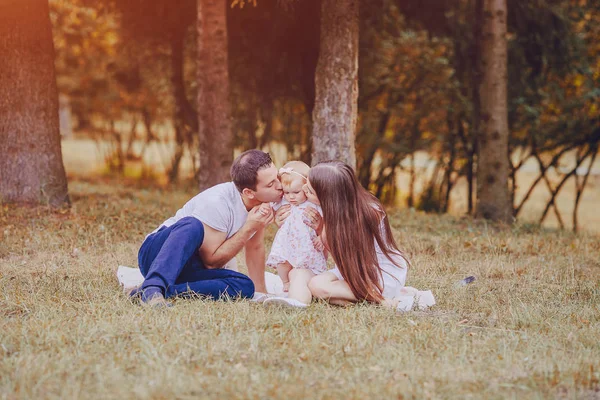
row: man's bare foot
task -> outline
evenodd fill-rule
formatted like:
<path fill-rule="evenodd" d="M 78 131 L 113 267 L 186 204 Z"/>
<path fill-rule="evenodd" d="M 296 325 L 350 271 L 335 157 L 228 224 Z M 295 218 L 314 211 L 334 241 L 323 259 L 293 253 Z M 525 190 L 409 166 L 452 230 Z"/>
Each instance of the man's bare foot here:
<path fill-rule="evenodd" d="M 124 291 L 124 293 L 133 299 L 139 299 L 140 303 L 144 306 L 155 308 L 166 308 L 171 307 L 170 303 L 166 301 L 161 289 L 158 287 L 152 286 L 142 289 L 140 284 L 140 286 L 133 288 L 128 291 Z"/>
<path fill-rule="evenodd" d="M 142 284 L 135 286 L 123 286 L 122 289 L 124 295 L 128 297 L 134 296 L 136 292 L 140 289 L 141 285 Z"/>
<path fill-rule="evenodd" d="M 146 296 L 142 295 L 142 299 L 141 304 L 148 307 L 157 309 L 162 308 L 166 308 L 171 307 L 171 303 L 167 302 L 164 296 L 161 292 L 157 292 Z"/>

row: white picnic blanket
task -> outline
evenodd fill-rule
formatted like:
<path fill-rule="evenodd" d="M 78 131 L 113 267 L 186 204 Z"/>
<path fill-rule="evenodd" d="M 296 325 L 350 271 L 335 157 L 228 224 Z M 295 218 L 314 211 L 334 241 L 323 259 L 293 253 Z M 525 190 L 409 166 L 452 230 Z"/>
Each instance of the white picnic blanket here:
<path fill-rule="evenodd" d="M 435 299 L 431 291 L 420 291 L 412 287 L 405 287 L 401 289 L 400 297 L 400 307 L 406 311 L 410 310 L 416 305 L 417 308 L 423 310 L 436 304 Z M 126 288 L 133 288 L 142 284 L 144 279 L 139 269 L 125 266 L 119 266 L 117 270 L 117 277 L 120 285 Z M 283 293 L 283 283 L 278 275 L 269 272 L 265 272 L 265 281 L 268 294 L 283 297 L 287 297 L 287 293 Z M 264 301 L 265 295 L 260 293 L 256 293 L 252 301 Z"/>
<path fill-rule="evenodd" d="M 117 270 L 117 277 L 120 285 L 126 288 L 135 288 L 143 283 L 144 279 L 139 269 L 125 266 L 119 266 Z M 283 292 L 283 283 L 278 275 L 269 272 L 265 272 L 265 281 L 268 293 L 280 296 L 287 296 L 287 294 Z"/>

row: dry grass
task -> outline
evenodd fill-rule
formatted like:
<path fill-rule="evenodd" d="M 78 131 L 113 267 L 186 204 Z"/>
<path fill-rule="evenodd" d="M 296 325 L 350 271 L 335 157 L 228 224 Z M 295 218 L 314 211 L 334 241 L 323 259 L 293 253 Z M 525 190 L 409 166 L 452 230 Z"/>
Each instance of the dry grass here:
<path fill-rule="evenodd" d="M 525 224 L 502 230 L 473 220 L 400 211 L 392 213 L 395 235 L 412 258 L 409 285 L 433 290 L 439 303 L 433 310 L 399 315 L 375 306 L 363 305 L 342 309 L 316 303 L 302 312 L 273 311 L 249 302 L 206 302 L 199 300 L 177 300 L 174 308 L 164 311 L 143 309 L 121 296 L 111 270 L 119 264 L 135 265 L 137 249 L 146 233 L 177 209 L 193 193 L 141 188 L 116 183 L 74 181 L 69 186 L 75 205 L 66 213 L 1 205 L 0 231 L 0 398 L 345 398 L 600 398 L 600 307 L 600 242 L 597 236 L 542 230 Z M 477 275 L 478 281 L 466 288 L 455 289 L 452 283 L 467 275 Z"/>

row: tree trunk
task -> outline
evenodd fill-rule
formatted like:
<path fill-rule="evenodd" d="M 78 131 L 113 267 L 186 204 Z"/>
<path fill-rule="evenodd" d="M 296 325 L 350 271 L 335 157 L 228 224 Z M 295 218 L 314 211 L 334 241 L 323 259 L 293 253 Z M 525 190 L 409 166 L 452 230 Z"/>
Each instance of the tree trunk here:
<path fill-rule="evenodd" d="M 188 129 L 195 132 L 198 130 L 198 115 L 193 106 L 188 100 L 186 93 L 186 86 L 184 78 L 185 46 L 186 29 L 181 30 L 173 33 L 170 42 L 171 55 L 170 59 L 171 65 L 171 82 L 175 107 L 175 116 L 186 129 L 186 134 Z"/>
<path fill-rule="evenodd" d="M 512 221 L 512 213 L 508 185 L 508 174 L 509 170 L 507 154 L 508 150 L 507 74 L 507 46 L 506 33 L 507 25 L 506 18 L 507 14 L 506 0 L 484 0 L 481 51 L 481 68 L 482 76 L 480 88 L 481 114 L 481 129 L 479 135 L 477 181 L 478 202 L 476 215 L 490 220 L 508 222 Z"/>
<path fill-rule="evenodd" d="M 357 120 L 358 78 L 358 33 L 359 29 L 358 8 L 358 0 L 322 0 L 320 42 L 320 50 L 315 77 L 315 104 L 313 112 L 313 164 L 330 159 L 338 159 L 348 163 L 353 167 L 356 167 L 355 139 Z"/>
<path fill-rule="evenodd" d="M 170 40 L 171 58 L 171 85 L 173 92 L 174 105 L 175 105 L 173 118 L 175 134 L 175 150 L 167 174 L 170 183 L 175 183 L 179 175 L 179 167 L 183 156 L 185 143 L 190 141 L 188 136 L 198 131 L 198 116 L 187 99 L 185 90 L 184 73 L 184 57 L 185 29 L 173 33 Z"/>
<path fill-rule="evenodd" d="M 481 126 L 480 122 L 481 114 L 480 110 L 481 104 L 480 95 L 479 91 L 481 82 L 481 49 L 482 35 L 483 13 L 483 0 L 473 0 L 470 6 L 472 10 L 472 41 L 469 53 L 469 74 L 471 81 L 470 91 L 472 107 L 473 107 L 470 118 L 469 139 L 463 138 L 463 142 L 467 153 L 468 209 L 468 214 L 473 216 L 474 212 L 476 155 L 478 154 L 478 142 L 480 135 L 480 130 Z"/>
<path fill-rule="evenodd" d="M 198 19 L 197 23 L 198 35 L 198 106 L 199 128 L 199 161 L 198 180 L 200 191 L 220 183 L 230 180 L 229 170 L 233 157 L 233 138 L 230 117 L 227 31 L 226 16 L 227 2 L 223 0 L 216 1 L 210 0 L 198 0 Z"/>
<path fill-rule="evenodd" d="M 62 159 L 59 125 L 59 107 L 54 64 L 54 50 L 48 4 L 48 0 L 3 0 L 0 5 L 0 201 L 49 204 L 53 206 L 59 206 L 69 202 L 67 181 Z"/>

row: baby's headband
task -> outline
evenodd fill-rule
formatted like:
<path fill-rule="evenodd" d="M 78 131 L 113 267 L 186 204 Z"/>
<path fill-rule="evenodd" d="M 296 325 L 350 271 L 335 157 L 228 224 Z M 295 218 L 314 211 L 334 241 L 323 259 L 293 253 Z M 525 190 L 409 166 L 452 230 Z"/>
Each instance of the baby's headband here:
<path fill-rule="evenodd" d="M 279 175 L 285 174 L 283 173 L 295 174 L 301 177 L 305 180 L 308 178 L 298 172 L 293 170 L 294 169 L 290 167 L 288 168 L 283 167 L 279 169 Z"/>

